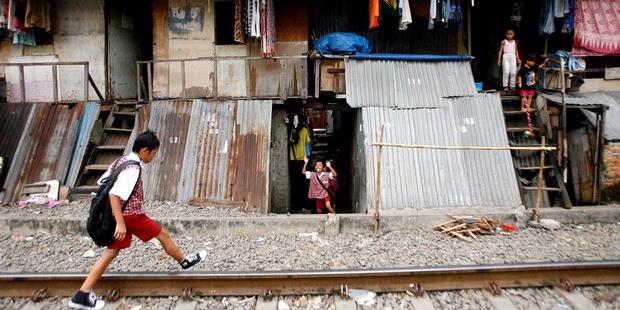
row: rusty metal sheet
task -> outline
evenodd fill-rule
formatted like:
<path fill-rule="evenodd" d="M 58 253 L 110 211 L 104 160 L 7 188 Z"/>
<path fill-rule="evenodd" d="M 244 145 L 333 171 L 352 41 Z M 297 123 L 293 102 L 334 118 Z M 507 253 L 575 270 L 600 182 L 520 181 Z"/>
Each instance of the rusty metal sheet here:
<path fill-rule="evenodd" d="M 267 59 L 260 60 L 249 60 L 249 88 L 248 86 L 249 95 L 253 97 L 270 98 L 280 98 L 297 97 L 306 98 L 308 94 L 307 67 L 307 59 L 279 59 L 275 60 Z"/>
<path fill-rule="evenodd" d="M 32 104 L 24 104 L 2 103 L 0 106 L 0 155 L 4 160 L 4 167 L 0 173 L 0 193 L 4 187 L 4 182 L 7 176 L 9 170 L 13 162 L 13 158 L 18 148 L 20 140 L 28 121 L 32 108 Z"/>
<path fill-rule="evenodd" d="M 153 102 L 151 108 L 151 113 L 149 123 L 149 128 L 155 131 L 159 138 L 161 143 L 157 157 L 145 170 L 144 178 L 145 182 L 145 198 L 148 200 L 178 200 L 177 193 L 177 185 L 181 177 L 183 166 L 183 157 L 186 145 L 191 142 L 187 140 L 188 129 L 190 121 L 192 105 L 192 101 L 176 100 L 178 101 L 169 101 Z"/>
<path fill-rule="evenodd" d="M 151 200 L 173 200 L 187 202 L 235 206 L 242 205 L 249 209 L 264 212 L 268 212 L 268 196 L 271 113 L 272 101 L 222 101 L 197 99 L 190 101 L 155 101 L 151 105 L 149 128 L 156 131 L 161 141 L 158 158 L 145 170 L 146 199 Z"/>
<path fill-rule="evenodd" d="M 184 164 L 184 171 L 181 181 L 178 185 L 181 200 L 207 201 L 220 201 L 231 200 L 231 195 L 227 195 L 229 157 L 231 146 L 233 142 L 233 125 L 234 113 L 236 105 L 234 101 L 224 101 L 220 102 L 200 100 L 195 100 L 192 109 L 192 118 L 189 125 L 188 140 L 192 142 L 187 144 L 183 160 Z"/>
<path fill-rule="evenodd" d="M 23 135 L 14 156 L 19 162 L 15 161 L 11 167 L 5 180 L 6 190 L 5 200 L 16 200 L 23 185 L 40 181 L 51 180 L 59 180 L 61 184 L 65 184 L 66 178 L 77 137 L 79 121 L 84 109 L 84 104 L 79 103 L 72 105 L 34 104 Z"/>
<path fill-rule="evenodd" d="M 268 213 L 269 172 L 272 108 L 272 101 L 254 100 L 252 101 L 238 101 L 237 106 L 234 133 L 233 154 L 234 162 L 231 166 L 232 177 L 231 181 L 232 189 L 232 200 L 238 202 L 244 202 L 248 209 Z"/>

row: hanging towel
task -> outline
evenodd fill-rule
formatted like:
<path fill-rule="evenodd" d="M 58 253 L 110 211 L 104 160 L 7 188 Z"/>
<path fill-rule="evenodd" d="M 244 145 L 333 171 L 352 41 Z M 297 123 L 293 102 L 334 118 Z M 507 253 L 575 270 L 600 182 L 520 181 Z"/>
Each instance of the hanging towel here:
<path fill-rule="evenodd" d="M 369 16 L 370 18 L 369 29 L 375 29 L 379 27 L 379 18 L 380 14 L 379 9 L 380 4 L 379 0 L 370 0 L 369 3 Z"/>
<path fill-rule="evenodd" d="M 51 16 L 52 10 L 52 4 L 47 0 L 27 0 L 26 3 L 24 26 L 29 28 L 32 27 L 37 27 L 45 30 L 46 32 L 51 33 L 52 31 L 52 20 Z"/>
<path fill-rule="evenodd" d="M 442 0 L 442 4 L 441 9 L 442 9 L 441 14 L 441 19 L 442 23 L 446 23 L 446 27 L 450 19 L 451 4 L 451 0 Z"/>
<path fill-rule="evenodd" d="M 570 8 L 569 13 L 565 18 L 563 24 L 562 29 L 562 33 L 572 33 L 574 30 L 574 21 L 575 13 L 574 15 L 575 5 L 575 0 L 570 0 L 569 3 Z"/>
<path fill-rule="evenodd" d="M 275 56 L 276 48 L 276 39 L 275 16 L 275 12 L 273 2 L 273 0 L 262 0 L 265 5 L 263 11 L 263 15 L 262 48 L 263 57 L 270 57 Z"/>
<path fill-rule="evenodd" d="M 554 10 L 554 4 L 555 0 L 542 0 L 541 7 L 539 31 L 539 35 L 549 35 L 555 33 Z"/>
<path fill-rule="evenodd" d="M 252 2 L 251 9 L 252 7 L 251 16 L 251 28 L 250 35 L 255 38 L 260 38 L 261 36 L 261 12 L 260 1 L 258 0 L 249 0 L 247 1 Z"/>
<path fill-rule="evenodd" d="M 560 18 L 564 17 L 570 12 L 569 1 L 567 0 L 555 0 L 554 5 L 554 17 L 556 18 Z"/>
<path fill-rule="evenodd" d="M 0 0 L 0 28 L 6 29 L 7 27 L 7 0 Z"/>
<path fill-rule="evenodd" d="M 384 0 L 385 3 L 393 9 L 395 10 L 398 9 L 398 0 Z"/>
<path fill-rule="evenodd" d="M 429 13 L 428 29 L 434 29 L 434 24 L 437 17 L 437 0 L 430 0 Z"/>
<path fill-rule="evenodd" d="M 19 31 L 14 33 L 13 38 L 13 44 L 21 44 L 31 46 L 36 46 L 36 42 L 35 38 L 34 31 L 21 32 Z"/>
<path fill-rule="evenodd" d="M 412 17 L 410 8 L 409 4 L 409 0 L 404 0 L 403 3 L 402 13 L 399 24 L 399 30 L 407 30 L 408 26 L 408 25 L 412 23 Z"/>
<path fill-rule="evenodd" d="M 243 31 L 243 24 L 242 1 L 240 0 L 234 0 L 234 40 L 237 42 L 241 43 L 245 43 L 245 39 Z"/>

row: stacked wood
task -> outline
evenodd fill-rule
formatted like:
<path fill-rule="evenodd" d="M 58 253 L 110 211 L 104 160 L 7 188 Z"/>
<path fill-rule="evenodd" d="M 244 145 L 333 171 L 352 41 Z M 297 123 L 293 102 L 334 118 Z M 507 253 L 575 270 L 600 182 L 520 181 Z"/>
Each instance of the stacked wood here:
<path fill-rule="evenodd" d="M 497 229 L 501 224 L 501 222 L 495 219 L 482 217 L 468 216 L 451 216 L 452 220 L 440 224 L 435 226 L 434 229 L 447 236 L 454 237 L 470 242 L 477 240 L 479 235 L 490 235 L 495 233 Z"/>

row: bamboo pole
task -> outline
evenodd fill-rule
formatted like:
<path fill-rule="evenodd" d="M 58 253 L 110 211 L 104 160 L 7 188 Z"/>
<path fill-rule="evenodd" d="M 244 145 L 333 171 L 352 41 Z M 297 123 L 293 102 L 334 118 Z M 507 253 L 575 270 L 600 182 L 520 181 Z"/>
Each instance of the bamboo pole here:
<path fill-rule="evenodd" d="M 533 213 L 533 221 L 538 223 L 540 213 L 539 213 L 542 197 L 543 182 L 544 172 L 545 150 L 542 148 L 540 156 L 540 166 L 538 174 L 537 188 L 536 199 L 535 209 Z M 544 135 L 542 138 L 542 147 L 544 147 L 546 143 L 546 138 Z"/>
<path fill-rule="evenodd" d="M 374 218 L 375 222 L 374 229 L 374 233 L 378 235 L 380 222 L 379 213 L 380 200 L 381 186 L 380 188 L 381 180 L 381 170 L 382 152 L 382 148 L 384 132 L 384 125 L 381 126 L 379 141 L 380 144 L 378 148 L 377 161 L 376 182 L 375 205 L 375 209 Z"/>
<path fill-rule="evenodd" d="M 376 146 L 383 147 L 381 146 L 392 147 L 410 148 L 425 149 L 450 150 L 493 150 L 497 151 L 502 150 L 510 150 L 533 151 L 553 151 L 557 149 L 556 147 L 543 146 L 543 147 L 534 146 L 530 147 L 492 147 L 470 146 L 439 146 L 433 145 L 411 144 L 382 143 L 374 143 L 370 145 Z"/>

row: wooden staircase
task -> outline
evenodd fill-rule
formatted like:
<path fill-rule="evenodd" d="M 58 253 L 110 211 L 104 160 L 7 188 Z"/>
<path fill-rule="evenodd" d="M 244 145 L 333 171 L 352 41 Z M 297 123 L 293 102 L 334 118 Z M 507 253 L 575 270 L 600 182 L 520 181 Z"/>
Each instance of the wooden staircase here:
<path fill-rule="evenodd" d="M 85 200 L 91 198 L 91 193 L 96 192 L 98 188 L 97 181 L 105 172 L 113 161 L 124 154 L 128 153 L 131 149 L 130 142 L 137 126 L 138 101 L 115 101 L 103 126 L 103 133 L 100 138 L 95 138 L 93 133 L 90 140 L 95 144 L 83 166 L 75 186 L 71 191 L 70 195 L 72 200 Z"/>
<path fill-rule="evenodd" d="M 541 136 L 547 135 L 546 128 L 541 125 L 538 115 L 540 113 L 536 108 L 534 103 L 532 103 L 533 112 L 530 112 L 533 135 L 526 135 L 525 133 L 528 129 L 527 114 L 520 109 L 520 99 L 517 95 L 502 94 L 501 98 L 507 133 L 509 140 L 510 146 L 542 146 Z M 536 195 L 538 188 L 538 176 L 540 168 L 540 151 L 512 151 L 512 156 L 523 204 L 528 208 L 533 208 L 536 204 Z M 546 154 L 543 169 L 544 175 L 542 187 L 543 193 L 541 207 L 547 207 L 560 206 L 564 208 L 571 208 L 572 204 L 564 183 L 561 172 L 553 154 Z M 551 143 L 546 145 L 553 146 Z"/>

